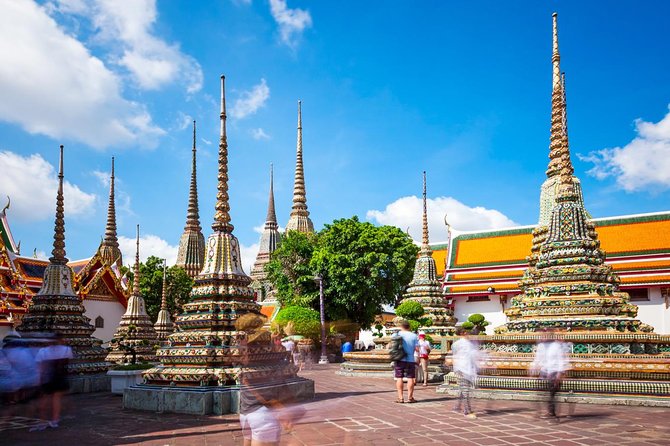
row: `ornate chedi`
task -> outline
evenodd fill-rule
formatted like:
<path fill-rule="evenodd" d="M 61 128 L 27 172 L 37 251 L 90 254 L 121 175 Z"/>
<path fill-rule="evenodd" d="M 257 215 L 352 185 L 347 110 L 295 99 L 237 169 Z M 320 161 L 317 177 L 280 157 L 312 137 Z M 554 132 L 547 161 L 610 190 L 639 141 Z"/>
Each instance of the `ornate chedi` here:
<path fill-rule="evenodd" d="M 114 337 L 110 343 L 110 352 L 106 359 L 110 362 L 121 363 L 132 363 L 133 359 L 139 362 L 155 362 L 158 341 L 158 337 L 153 325 L 146 311 L 145 302 L 140 292 L 139 243 L 139 225 L 137 225 L 136 252 L 134 271 L 133 289 L 127 305 L 126 311 L 122 317 Z"/>
<path fill-rule="evenodd" d="M 111 173 L 110 178 L 110 185 L 107 220 L 104 238 L 99 248 L 99 253 L 103 263 L 110 266 L 115 264 L 119 267 L 122 266 L 122 255 L 119 246 L 117 235 L 115 203 L 115 182 L 114 157 L 112 157 Z"/>
<path fill-rule="evenodd" d="M 296 165 L 294 181 L 293 203 L 292 208 L 288 222 L 286 226 L 286 231 L 297 231 L 306 233 L 310 233 L 314 232 L 313 224 L 309 216 L 307 205 L 305 182 L 303 164 L 302 130 L 301 107 L 301 101 L 298 101 L 297 147 L 296 158 Z"/>
<path fill-rule="evenodd" d="M 196 386 L 222 390 L 227 386 L 239 384 L 240 365 L 244 363 L 245 374 L 270 382 L 283 382 L 296 377 L 295 367 L 285 360 L 286 352 L 273 350 L 269 332 L 264 332 L 251 343 L 247 344 L 247 332 L 237 328 L 236 322 L 245 315 L 256 316 L 260 321 L 260 306 L 255 302 L 253 290 L 249 286 L 251 278 L 244 273 L 241 262 L 239 242 L 233 234 L 230 212 L 228 189 L 228 148 L 226 132 L 226 114 L 224 90 L 224 76 L 221 80 L 221 119 L 218 165 L 218 181 L 213 230 L 206 243 L 207 250 L 204 266 L 196 277 L 192 293 L 192 301 L 183 306 L 183 313 L 176 317 L 177 331 L 168 336 L 168 345 L 157 351 L 161 365 L 144 372 L 146 383 L 162 386 Z M 136 405 L 129 399 L 125 407 L 145 407 L 140 400 Z"/>
<path fill-rule="evenodd" d="M 163 276 L 162 291 L 161 308 L 157 316 L 157 321 L 154 325 L 158 338 L 158 340 L 163 341 L 174 331 L 174 326 L 168 309 L 167 300 L 167 280 L 166 282 L 167 272 L 166 263 L 164 259 Z"/>
<path fill-rule="evenodd" d="M 105 350 L 100 346 L 101 342 L 90 335 L 96 330 L 90 323 L 90 319 L 84 316 L 84 308 L 80 299 L 73 290 L 73 272 L 67 264 L 65 245 L 64 199 L 63 192 L 63 145 L 60 146 L 59 181 L 56 203 L 56 211 L 54 241 L 52 255 L 46 268 L 41 289 L 34 297 L 27 313 L 23 318 L 21 324 L 17 329 L 23 334 L 34 333 L 54 333 L 73 349 L 74 358 L 68 363 L 68 373 L 73 374 L 89 374 L 105 372 L 109 365 L 105 360 Z"/>
<path fill-rule="evenodd" d="M 454 327 L 456 321 L 453 308 L 443 294 L 441 285 L 437 277 L 437 270 L 435 261 L 432 256 L 432 251 L 429 245 L 429 239 L 427 213 L 426 186 L 426 176 L 424 171 L 423 176 L 423 199 L 422 242 L 420 253 L 416 261 L 413 278 L 405 292 L 403 301 L 409 300 L 419 302 L 426 312 L 425 316 L 430 318 L 432 322 L 431 327 L 422 327 L 421 330 L 433 337 L 445 334 Z"/>
<path fill-rule="evenodd" d="M 250 274 L 253 281 L 251 286 L 257 292 L 257 301 L 261 303 L 267 301 L 275 302 L 275 298 L 272 285 L 267 279 L 267 273 L 264 268 L 270 260 L 270 256 L 276 249 L 281 237 L 278 228 L 275 207 L 273 188 L 273 171 L 271 165 L 270 178 L 270 184 L 267 215 L 263 231 L 260 240 L 258 253 Z"/>
<path fill-rule="evenodd" d="M 652 328 L 636 319 L 637 307 L 631 303 L 627 293 L 619 291 L 619 277 L 605 261 L 595 228 L 584 208 L 579 183 L 575 181 L 568 141 L 565 107 L 564 78 L 560 75 L 556 19 L 554 14 L 554 35 L 552 113 L 549 174 L 555 179 L 557 186 L 555 200 L 546 229 L 529 260 L 529 267 L 519 284 L 522 294 L 512 299 L 512 306 L 506 311 L 508 323 L 496 329 L 496 335 L 477 337 L 483 349 L 489 353 L 476 386 L 484 391 L 541 389 L 544 384 L 538 379 L 526 376 L 538 341 L 545 329 L 552 330 L 555 338 L 565 341 L 571 350 L 569 370 L 561 388 L 565 392 L 608 395 L 607 402 L 629 404 L 628 395 L 658 397 L 670 405 L 670 337 L 651 333 Z M 450 374 L 441 390 L 455 392 L 456 377 Z"/>
<path fill-rule="evenodd" d="M 192 168 L 186 224 L 179 243 L 176 265 L 184 269 L 190 277 L 194 278 L 201 270 L 203 266 L 205 254 L 205 241 L 200 223 L 198 202 L 197 185 L 196 152 L 196 121 L 193 122 Z"/>

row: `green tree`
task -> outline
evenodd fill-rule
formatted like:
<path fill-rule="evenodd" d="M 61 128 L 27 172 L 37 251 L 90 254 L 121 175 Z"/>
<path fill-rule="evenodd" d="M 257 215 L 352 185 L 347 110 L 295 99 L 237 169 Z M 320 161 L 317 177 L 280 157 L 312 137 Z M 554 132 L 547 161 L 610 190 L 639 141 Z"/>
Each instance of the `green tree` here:
<path fill-rule="evenodd" d="M 487 326 L 491 324 L 487 321 L 486 321 L 484 316 L 480 314 L 476 313 L 470 315 L 466 321 L 461 324 L 462 328 L 473 334 L 478 334 L 485 333 Z"/>
<path fill-rule="evenodd" d="M 281 309 L 274 320 L 283 330 L 289 322 L 293 323 L 295 333 L 314 340 L 319 340 L 321 330 L 320 317 L 319 312 L 312 309 L 298 306 L 290 306 Z"/>
<path fill-rule="evenodd" d="M 151 319 L 155 321 L 161 306 L 162 297 L 163 275 L 163 259 L 151 255 L 144 263 L 140 263 L 140 294 L 144 297 L 147 312 Z M 183 304 L 190 301 L 190 293 L 193 286 L 193 281 L 182 268 L 175 266 L 167 268 L 166 285 L 166 294 L 169 313 L 174 314 L 180 311 Z M 132 270 L 128 271 L 129 285 L 132 290 L 133 276 Z"/>
<path fill-rule="evenodd" d="M 319 235 L 318 244 L 313 254 L 310 265 L 323 276 L 326 311 L 331 320 L 346 319 L 353 321 L 366 328 L 374 321 L 374 317 L 381 312 L 383 304 L 394 304 L 407 284 L 411 279 L 418 249 L 409 236 L 396 227 L 388 226 L 376 226 L 368 222 L 360 222 L 355 215 L 353 218 L 336 220 L 331 224 L 326 225 Z"/>
<path fill-rule="evenodd" d="M 305 307 L 318 307 L 318 286 L 314 281 L 315 273 L 310 263 L 318 238 L 317 234 L 306 234 L 295 231 L 290 231 L 282 238 L 280 246 L 273 252 L 270 262 L 266 265 L 269 280 L 272 282 L 277 293 L 277 299 L 283 307 L 295 305 Z"/>

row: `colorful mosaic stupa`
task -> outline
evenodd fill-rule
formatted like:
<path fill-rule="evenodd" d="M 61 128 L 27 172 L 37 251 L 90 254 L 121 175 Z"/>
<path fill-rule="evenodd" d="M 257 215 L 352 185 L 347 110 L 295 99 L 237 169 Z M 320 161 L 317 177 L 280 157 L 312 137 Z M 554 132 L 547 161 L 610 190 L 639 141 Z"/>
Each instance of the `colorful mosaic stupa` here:
<path fill-rule="evenodd" d="M 427 317 L 431 319 L 432 323 L 430 327 L 421 327 L 422 331 L 431 336 L 435 341 L 437 337 L 446 335 L 453 330 L 456 321 L 453 308 L 450 304 L 448 298 L 444 297 L 441 284 L 438 279 L 436 263 L 432 256 L 432 251 L 429 245 L 429 238 L 427 212 L 426 185 L 426 175 L 424 171 L 423 176 L 423 202 L 422 225 L 422 245 L 415 265 L 413 278 L 405 292 L 403 301 L 416 301 L 422 305 Z"/>
<path fill-rule="evenodd" d="M 168 309 L 167 300 L 167 270 L 166 263 L 164 260 L 163 271 L 162 291 L 161 308 L 158 313 L 156 322 L 154 325 L 159 341 L 165 341 L 170 334 L 174 332 L 174 323 L 173 323 Z"/>
<path fill-rule="evenodd" d="M 42 333 L 54 333 L 73 349 L 74 359 L 68 363 L 68 373 L 73 374 L 90 374 L 106 372 L 109 365 L 105 360 L 105 350 L 100 346 L 101 342 L 90 335 L 96 330 L 90 323 L 90 319 L 84 315 L 84 308 L 80 299 L 73 290 L 73 271 L 67 264 L 65 245 L 64 199 L 63 192 L 63 146 L 60 145 L 59 182 L 57 194 L 54 241 L 52 255 L 46 268 L 41 289 L 33 298 L 27 313 L 22 319 L 21 325 L 16 329 L 23 334 L 34 333 L 38 335 Z"/>
<path fill-rule="evenodd" d="M 176 265 L 184 269 L 191 278 L 194 278 L 202 269 L 204 263 L 205 251 L 205 242 L 199 218 L 199 212 L 197 186 L 196 142 L 196 121 L 193 121 L 192 169 L 187 214 L 187 218 L 185 227 L 179 243 Z"/>
<path fill-rule="evenodd" d="M 251 286 L 256 290 L 258 302 L 262 303 L 267 300 L 271 301 L 275 301 L 272 284 L 268 282 L 265 267 L 270 260 L 270 256 L 277 248 L 281 236 L 278 227 L 275 209 L 275 205 L 273 187 L 273 171 L 271 165 L 269 194 L 267 215 L 262 235 L 261 235 L 257 257 L 250 274 L 253 281 Z"/>
<path fill-rule="evenodd" d="M 110 352 L 107 357 L 107 361 L 121 364 L 126 363 L 132 363 L 133 358 L 138 362 L 153 362 L 157 360 L 156 353 L 158 337 L 153 325 L 146 311 L 145 302 L 140 292 L 139 243 L 139 224 L 137 227 L 136 252 L 134 271 L 133 289 L 127 305 L 126 311 L 122 317 L 114 337 L 110 343 Z"/>
<path fill-rule="evenodd" d="M 283 382 L 296 377 L 296 369 L 286 360 L 286 351 L 273 351 L 269 332 L 264 332 L 247 346 L 247 331 L 236 329 L 236 324 L 244 315 L 256 315 L 258 320 L 265 321 L 260 314 L 260 307 L 255 301 L 253 290 L 249 286 L 251 279 L 242 269 L 239 242 L 233 234 L 234 227 L 231 222 L 228 189 L 228 148 L 226 132 L 226 117 L 224 79 L 222 75 L 221 80 L 221 95 L 220 136 L 218 164 L 218 181 L 213 230 L 206 243 L 207 250 L 204 266 L 196 277 L 192 293 L 192 301 L 183 306 L 183 313 L 177 316 L 175 323 L 179 330 L 168 336 L 168 344 L 157 351 L 161 365 L 144 372 L 146 384 L 171 387 L 193 386 L 218 388 L 238 384 L 240 365 L 245 363 L 245 374 L 272 382 Z M 143 402 L 140 398 L 135 406 L 130 401 L 126 407 L 143 407 Z"/>
<path fill-rule="evenodd" d="M 533 234 L 533 246 L 529 261 L 529 266 L 519 284 L 522 294 L 512 298 L 511 307 L 506 311 L 508 323 L 496 329 L 496 336 L 478 336 L 482 348 L 489 353 L 476 387 L 491 391 L 540 389 L 544 385 L 540 380 L 526 375 L 538 341 L 546 329 L 554 330 L 554 337 L 571 343 L 570 368 L 561 388 L 563 392 L 616 395 L 670 398 L 670 336 L 653 334 L 651 327 L 636 319 L 637 311 L 628 294 L 619 290 L 619 278 L 610 265 L 605 264 L 605 254 L 600 245 L 594 225 L 585 210 L 578 181 L 575 181 L 568 143 L 564 77 L 560 73 L 556 13 L 553 17 L 553 78 L 549 176 L 555 183 L 555 200 L 546 226 L 542 225 L 545 202 L 541 204 L 540 224 Z M 456 385 L 456 377 L 450 374 L 442 391 Z"/>
<path fill-rule="evenodd" d="M 293 203 L 292 208 L 288 222 L 286 226 L 286 231 L 297 231 L 305 233 L 314 233 L 313 223 L 309 217 L 309 213 L 307 203 L 303 162 L 302 126 L 301 111 L 301 101 L 298 101 L 297 147 L 296 156 L 296 164 L 294 182 Z"/>

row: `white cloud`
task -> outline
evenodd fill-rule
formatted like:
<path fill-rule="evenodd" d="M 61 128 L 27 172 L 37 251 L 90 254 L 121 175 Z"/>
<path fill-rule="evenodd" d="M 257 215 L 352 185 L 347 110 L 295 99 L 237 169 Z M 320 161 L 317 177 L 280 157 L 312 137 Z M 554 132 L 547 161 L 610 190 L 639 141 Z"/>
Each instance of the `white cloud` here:
<path fill-rule="evenodd" d="M 178 116 L 176 119 L 176 125 L 175 123 L 176 130 L 181 131 L 192 125 L 194 120 L 193 117 L 180 111 L 179 113 L 178 111 Z"/>
<path fill-rule="evenodd" d="M 140 261 L 144 263 L 149 256 L 154 256 L 167 259 L 168 266 L 172 265 L 176 262 L 178 247 L 170 245 L 166 241 L 155 235 L 149 234 L 140 235 Z M 136 248 L 136 237 L 119 236 L 119 247 L 122 253 L 125 265 L 134 264 Z"/>
<path fill-rule="evenodd" d="M 300 36 L 305 29 L 312 26 L 312 19 L 310 13 L 305 10 L 297 8 L 292 9 L 287 6 L 287 0 L 270 0 L 270 8 L 272 16 L 279 26 L 280 41 L 293 49 L 296 46 Z"/>
<path fill-rule="evenodd" d="M 251 133 L 253 138 L 256 140 L 268 140 L 270 139 L 270 135 L 269 135 L 261 128 L 257 128 L 255 129 L 251 129 Z"/>
<path fill-rule="evenodd" d="M 151 147 L 156 145 L 157 138 L 165 132 L 152 123 L 151 117 L 142 105 L 125 99 L 121 96 L 120 79 L 105 66 L 101 60 L 95 57 L 77 40 L 64 32 L 42 7 L 31 1 L 13 1 L 4 1 L 0 18 L 0 119 L 21 125 L 27 132 L 47 135 L 56 139 L 68 138 L 83 142 L 93 147 L 100 148 L 112 145 L 140 144 Z"/>
<path fill-rule="evenodd" d="M 427 199 L 427 206 L 430 242 L 446 241 L 447 237 L 447 231 L 444 221 L 447 214 L 447 220 L 453 229 L 459 231 L 482 230 L 514 226 L 517 224 L 497 210 L 489 209 L 480 206 L 470 207 L 451 197 L 439 197 L 432 199 Z M 409 232 L 414 240 L 420 241 L 422 237 L 422 215 L 423 207 L 421 198 L 413 196 L 399 198 L 399 199 L 387 205 L 383 211 L 375 210 L 367 211 L 366 219 L 375 221 L 380 224 L 395 226 L 405 231 L 409 228 Z"/>
<path fill-rule="evenodd" d="M 195 59 L 181 52 L 178 45 L 168 43 L 153 34 L 153 27 L 157 18 L 156 0 L 135 0 L 128 2 L 120 2 L 116 0 L 97 0 L 85 3 L 78 0 L 55 0 L 55 10 L 62 13 L 79 15 L 90 20 L 97 33 L 96 38 L 101 42 L 107 44 L 112 54 L 111 59 L 114 63 L 127 69 L 136 84 L 142 89 L 155 90 L 173 82 L 179 82 L 184 84 L 188 93 L 194 93 L 202 88 L 203 76 L 201 68 Z"/>
<path fill-rule="evenodd" d="M 270 96 L 270 90 L 264 78 L 262 78 L 260 83 L 256 85 L 249 91 L 242 92 L 240 96 L 235 102 L 230 112 L 232 118 L 241 119 L 253 114 L 265 105 Z"/>
<path fill-rule="evenodd" d="M 0 151 L 0 197 L 11 196 L 11 216 L 19 221 L 37 221 L 54 217 L 58 184 L 57 173 L 56 169 L 39 154 L 35 154 L 25 157 L 9 151 Z M 64 187 L 64 201 L 66 219 L 72 216 L 89 214 L 93 211 L 97 195 L 84 192 L 77 186 L 65 180 Z M 64 167 L 64 172 L 67 178 L 67 161 Z"/>
<path fill-rule="evenodd" d="M 623 147 L 608 148 L 592 152 L 587 156 L 578 156 L 584 161 L 592 162 L 595 166 L 587 172 L 599 179 L 614 177 L 619 187 L 629 192 L 639 191 L 645 189 L 670 189 L 670 111 L 657 123 L 649 122 L 639 119 L 635 121 L 637 135 L 633 140 Z"/>
<path fill-rule="evenodd" d="M 255 243 L 249 246 L 240 243 L 240 253 L 242 261 L 242 265 L 244 270 L 246 274 L 250 274 L 252 268 L 254 263 L 260 247 L 259 243 Z"/>

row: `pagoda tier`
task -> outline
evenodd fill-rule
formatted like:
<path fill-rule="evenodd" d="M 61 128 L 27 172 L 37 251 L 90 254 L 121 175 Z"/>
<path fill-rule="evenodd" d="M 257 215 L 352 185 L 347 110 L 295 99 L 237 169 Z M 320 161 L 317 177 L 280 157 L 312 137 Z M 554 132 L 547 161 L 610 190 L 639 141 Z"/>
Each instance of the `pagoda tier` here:
<path fill-rule="evenodd" d="M 252 343 L 249 337 L 250 330 L 244 319 L 258 321 L 252 328 L 261 327 L 265 320 L 260 314 L 260 307 L 255 301 L 254 291 L 249 287 L 251 280 L 242 270 L 239 242 L 232 232 L 228 191 L 228 151 L 225 122 L 224 76 L 221 80 L 221 134 L 219 147 L 217 196 L 212 234 L 207 239 L 204 266 L 196 277 L 191 295 L 193 300 L 183 306 L 183 313 L 177 316 L 175 323 L 178 330 L 168 336 L 167 344 L 157 352 L 161 365 L 146 371 L 144 375 L 146 383 L 162 386 L 224 386 L 238 384 L 242 365 L 246 376 L 262 379 L 268 382 L 283 382 L 296 376 L 296 369 L 288 360 L 286 351 L 274 351 L 268 331 L 255 334 Z"/>
<path fill-rule="evenodd" d="M 134 360 L 138 362 L 153 362 L 157 361 L 156 352 L 158 344 L 158 336 L 146 311 L 144 298 L 140 294 L 139 239 L 139 224 L 137 230 L 137 245 L 134 272 L 134 280 L 133 291 L 129 299 L 126 311 L 122 317 L 116 332 L 110 343 L 110 352 L 107 357 L 107 361 L 118 363 L 130 363 Z"/>
<path fill-rule="evenodd" d="M 95 329 L 90 323 L 90 319 L 84 315 L 85 309 L 80 299 L 73 291 L 73 271 L 67 264 L 65 248 L 64 200 L 63 195 L 63 146 L 60 147 L 59 185 L 57 195 L 54 246 L 50 263 L 46 268 L 41 289 L 33 298 L 30 306 L 17 329 L 22 335 L 33 334 L 37 336 L 50 333 L 55 335 L 72 348 L 74 358 L 68 363 L 68 373 L 75 375 L 99 373 L 107 371 L 109 365 L 105 360 L 105 351 L 101 346 L 101 341 L 91 336 Z"/>
<path fill-rule="evenodd" d="M 439 334 L 445 332 L 446 328 L 453 328 L 456 322 L 453 306 L 449 304 L 449 299 L 443 295 L 442 287 L 438 279 L 436 264 L 432 256 L 432 251 L 429 245 L 429 239 L 427 217 L 426 190 L 426 178 L 424 171 L 423 178 L 423 225 L 422 244 L 419 256 L 416 261 L 413 278 L 405 292 L 403 301 L 415 301 L 423 305 L 425 316 L 431 319 L 432 323 L 430 327 L 421 327 L 421 330 L 428 334 Z"/>

